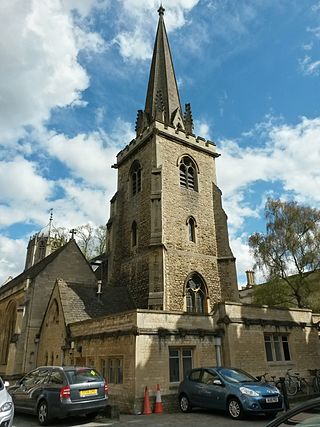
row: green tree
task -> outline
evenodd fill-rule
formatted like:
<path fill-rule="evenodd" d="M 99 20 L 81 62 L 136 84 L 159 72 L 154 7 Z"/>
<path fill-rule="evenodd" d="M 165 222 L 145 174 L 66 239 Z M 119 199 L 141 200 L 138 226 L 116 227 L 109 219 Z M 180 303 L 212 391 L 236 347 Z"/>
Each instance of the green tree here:
<path fill-rule="evenodd" d="M 276 291 L 273 297 L 277 303 L 272 305 L 296 306 L 300 308 L 310 307 L 310 287 L 312 282 L 308 277 L 319 269 L 320 263 L 320 211 L 312 207 L 300 205 L 295 202 L 283 202 L 279 200 L 268 199 L 265 206 L 266 234 L 254 233 L 249 239 L 249 246 L 255 260 L 255 267 L 263 271 L 268 282 L 273 286 L 284 286 Z"/>
<path fill-rule="evenodd" d="M 104 253 L 106 249 L 106 226 L 102 225 L 95 227 L 90 224 L 86 224 L 77 227 L 73 231 L 75 239 L 79 247 L 85 256 L 88 260 L 93 258 Z M 71 231 L 64 227 L 55 228 L 53 233 L 56 239 L 61 240 L 62 243 L 66 242 L 70 239 L 71 235 Z"/>
<path fill-rule="evenodd" d="M 87 259 L 93 258 L 105 252 L 106 246 L 106 226 L 102 226 L 94 227 L 90 224 L 86 224 L 76 228 L 75 238 L 81 250 Z"/>

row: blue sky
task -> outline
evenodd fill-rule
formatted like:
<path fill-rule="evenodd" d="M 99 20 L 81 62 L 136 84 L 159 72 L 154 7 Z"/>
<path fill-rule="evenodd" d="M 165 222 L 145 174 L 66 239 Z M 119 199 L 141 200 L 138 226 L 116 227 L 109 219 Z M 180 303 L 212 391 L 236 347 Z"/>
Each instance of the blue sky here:
<path fill-rule="evenodd" d="M 54 211 L 54 225 L 71 228 L 88 223 L 98 225 L 106 223 L 109 215 L 109 201 L 116 189 L 116 171 L 111 168 L 117 153 L 133 138 L 137 110 L 144 107 L 150 62 L 158 17 L 159 0 L 1 0 L 0 12 L 0 284 L 23 269 L 27 243 L 30 236 L 48 223 L 50 208 Z M 164 0 L 165 18 L 182 104 L 191 102 L 196 134 L 214 140 L 221 155 L 217 160 L 217 181 L 223 193 L 223 203 L 228 216 L 231 245 L 237 260 L 239 284 L 245 284 L 244 271 L 252 268 L 253 262 L 247 247 L 248 236 L 255 231 L 264 231 L 263 207 L 268 196 L 297 201 L 319 208 L 320 160 L 320 0 Z"/>

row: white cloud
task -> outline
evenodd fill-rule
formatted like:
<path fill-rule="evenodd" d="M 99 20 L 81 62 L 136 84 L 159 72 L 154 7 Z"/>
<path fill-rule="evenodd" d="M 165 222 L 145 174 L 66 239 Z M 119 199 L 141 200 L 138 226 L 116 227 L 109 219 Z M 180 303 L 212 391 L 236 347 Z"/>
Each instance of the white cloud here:
<path fill-rule="evenodd" d="M 210 126 L 207 122 L 203 121 L 196 120 L 194 121 L 195 133 L 202 137 L 206 139 L 210 139 Z"/>
<path fill-rule="evenodd" d="M 306 55 L 303 60 L 300 60 L 300 66 L 303 73 L 307 75 L 317 75 L 318 77 L 320 70 L 320 60 L 313 61 L 310 56 L 308 56 Z"/>
<path fill-rule="evenodd" d="M 36 169 L 36 165 L 20 157 L 18 157 L 9 162 L 0 162 L 0 188 L 1 200 L 4 202 L 14 200 L 18 202 L 27 200 L 31 203 L 39 202 L 49 196 L 50 192 L 50 184 L 37 173 Z M 35 187 L 38 191 L 34 191 Z"/>
<path fill-rule="evenodd" d="M 121 14 L 118 18 L 119 26 L 127 29 L 124 31 L 119 31 L 113 42 L 119 46 L 119 50 L 122 57 L 127 60 L 144 60 L 151 57 L 154 34 L 155 23 L 158 18 L 156 11 L 159 6 L 159 2 L 154 0 L 146 0 L 142 2 L 141 0 L 120 0 L 121 6 Z M 186 23 L 186 19 L 185 14 L 191 10 L 200 0 L 174 0 L 166 5 L 165 18 L 166 27 L 169 32 L 181 27 Z M 145 19 L 149 14 L 149 19 Z M 126 25 L 123 25 L 125 21 Z"/>
<path fill-rule="evenodd" d="M 108 173 L 111 169 L 111 165 L 115 162 L 116 155 L 119 150 L 117 147 L 105 147 L 102 135 L 98 132 L 88 134 L 78 134 L 73 138 L 69 138 L 62 134 L 53 135 L 48 141 L 48 151 L 50 155 L 56 157 L 70 169 L 73 176 L 82 179 L 89 184 L 104 187 L 106 186 Z"/>
<path fill-rule="evenodd" d="M 248 132 L 244 138 L 254 137 L 259 138 L 259 132 L 265 140 L 265 145 L 259 148 L 244 147 L 244 141 L 239 142 L 231 141 L 220 141 L 218 144 L 222 157 L 217 160 L 219 184 L 223 192 L 224 206 L 227 213 L 233 247 L 238 258 L 238 272 L 252 267 L 244 264 L 250 261 L 246 250 L 247 236 L 241 235 L 246 220 L 257 218 L 263 209 L 267 195 L 272 195 L 273 188 L 277 185 L 286 197 L 290 194 L 299 202 L 320 208 L 320 194 L 318 190 L 320 185 L 320 171 L 318 166 L 320 162 L 320 118 L 312 119 L 302 118 L 297 125 L 284 125 L 272 126 L 266 123 L 257 125 L 252 131 Z M 256 195 L 255 204 L 248 202 L 251 187 L 260 182 L 268 183 L 268 189 Z"/>
<path fill-rule="evenodd" d="M 74 10 L 78 12 L 82 18 L 88 16 L 93 9 L 102 10 L 106 9 L 109 5 L 111 1 L 112 0 L 62 0 L 62 8 L 63 6 L 67 12 Z"/>
<path fill-rule="evenodd" d="M 54 212 L 55 224 L 70 229 L 88 223 L 98 226 L 106 223 L 110 197 L 114 194 L 103 189 L 99 189 L 86 185 L 79 186 L 74 180 L 70 179 L 59 180 L 59 185 L 64 189 L 64 197 L 56 200 L 51 203 Z"/>
<path fill-rule="evenodd" d="M 1 250 L 0 255 L 0 286 L 9 279 L 9 276 L 15 276 L 17 272 L 22 271 L 24 267 L 25 258 L 26 254 L 27 241 L 22 239 L 18 239 L 16 240 L 0 235 L 0 246 Z"/>
<path fill-rule="evenodd" d="M 71 15 L 63 8 L 60 0 L 15 0 L 2 0 L 0 7 L 0 50 L 1 56 L 0 79 L 0 140 L 2 145 L 15 142 L 18 138 L 26 135 L 25 126 L 38 127 L 48 119 L 52 108 L 75 104 L 81 102 L 81 92 L 89 86 L 89 79 L 86 72 L 76 59 L 80 49 L 100 50 L 102 42 L 98 35 L 75 25 Z"/>
<path fill-rule="evenodd" d="M 8 226 L 17 222 L 28 222 L 35 214 L 38 206 L 43 206 L 45 202 L 50 196 L 52 192 L 53 186 L 51 182 L 42 177 L 37 169 L 36 164 L 20 157 L 16 157 L 10 161 L 4 161 L 0 162 L 0 226 Z"/>

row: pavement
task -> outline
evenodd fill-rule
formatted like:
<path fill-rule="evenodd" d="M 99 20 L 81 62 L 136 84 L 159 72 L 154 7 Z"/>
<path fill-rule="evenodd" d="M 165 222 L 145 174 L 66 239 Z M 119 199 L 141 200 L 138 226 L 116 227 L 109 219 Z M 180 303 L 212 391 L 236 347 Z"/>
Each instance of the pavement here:
<path fill-rule="evenodd" d="M 56 421 L 52 423 L 52 427 L 107 427 L 111 426 L 116 427 L 194 427 L 206 427 L 210 426 L 219 427 L 230 427 L 234 425 L 236 427 L 264 427 L 267 423 L 266 417 L 262 416 L 251 417 L 243 420 L 231 420 L 227 414 L 210 411 L 200 410 L 194 410 L 193 412 L 185 414 L 183 413 L 159 414 L 143 415 L 127 415 L 121 414 L 119 419 L 100 418 L 90 423 L 83 417 L 70 418 Z M 13 427 L 38 427 L 37 417 L 23 414 L 16 414 L 14 420 Z"/>

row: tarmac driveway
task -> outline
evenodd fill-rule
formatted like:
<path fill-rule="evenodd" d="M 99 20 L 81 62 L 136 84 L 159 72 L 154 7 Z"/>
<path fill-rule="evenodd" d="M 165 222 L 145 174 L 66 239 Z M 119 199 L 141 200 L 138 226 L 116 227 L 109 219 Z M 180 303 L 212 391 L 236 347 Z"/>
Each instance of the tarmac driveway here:
<path fill-rule="evenodd" d="M 261 416 L 252 417 L 241 420 L 232 420 L 226 414 L 200 410 L 196 410 L 186 414 L 181 413 L 167 414 L 135 415 L 120 415 L 120 420 L 106 419 L 101 419 L 94 422 L 87 422 L 85 418 L 80 417 L 61 420 L 52 424 L 52 427 L 102 427 L 106 426 L 121 427 L 193 427 L 207 427 L 211 426 L 218 427 L 264 427 L 268 422 L 265 417 Z M 16 414 L 14 420 L 13 427 L 34 427 L 38 426 L 36 417 L 22 414 Z"/>

